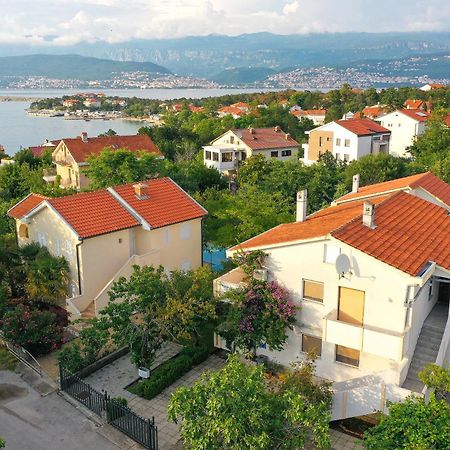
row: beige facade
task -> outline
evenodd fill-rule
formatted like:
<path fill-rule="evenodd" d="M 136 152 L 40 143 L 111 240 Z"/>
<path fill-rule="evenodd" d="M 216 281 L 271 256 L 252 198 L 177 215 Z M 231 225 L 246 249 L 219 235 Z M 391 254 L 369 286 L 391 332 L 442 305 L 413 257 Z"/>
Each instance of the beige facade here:
<path fill-rule="evenodd" d="M 93 309 L 96 313 L 107 304 L 107 288 L 121 276 L 127 276 L 131 273 L 133 265 L 161 265 L 168 271 L 176 269 L 186 270 L 195 269 L 202 265 L 202 255 L 201 218 L 191 220 L 159 228 L 147 230 L 140 226 L 83 239 L 80 239 L 72 229 L 50 205 L 41 206 L 29 219 L 16 220 L 19 245 L 35 242 L 47 247 L 52 255 L 66 257 L 70 268 L 70 279 L 67 306 L 74 318 L 79 318 L 82 313 L 88 309 Z"/>
<path fill-rule="evenodd" d="M 65 188 L 72 187 L 70 188 L 81 189 L 86 188 L 89 184 L 89 180 L 84 171 L 87 167 L 87 163 L 77 163 L 62 140 L 53 153 L 53 161 L 56 167 L 56 174 L 61 177 L 60 185 Z"/>
<path fill-rule="evenodd" d="M 326 152 L 333 154 L 333 131 L 326 131 L 317 129 L 319 130 L 313 130 L 310 132 L 308 145 L 309 143 L 309 160 L 318 161 L 319 157 Z"/>

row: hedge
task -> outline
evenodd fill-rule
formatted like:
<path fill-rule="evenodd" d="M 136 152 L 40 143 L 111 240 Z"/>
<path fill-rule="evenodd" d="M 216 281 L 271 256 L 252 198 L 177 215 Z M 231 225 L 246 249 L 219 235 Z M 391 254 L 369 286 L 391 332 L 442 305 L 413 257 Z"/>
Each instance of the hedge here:
<path fill-rule="evenodd" d="M 129 391 L 139 396 L 149 400 L 153 398 L 180 378 L 191 369 L 207 359 L 210 353 L 208 348 L 204 346 L 184 348 L 178 355 L 165 362 L 152 371 L 149 378 L 141 381 L 129 388 Z"/>

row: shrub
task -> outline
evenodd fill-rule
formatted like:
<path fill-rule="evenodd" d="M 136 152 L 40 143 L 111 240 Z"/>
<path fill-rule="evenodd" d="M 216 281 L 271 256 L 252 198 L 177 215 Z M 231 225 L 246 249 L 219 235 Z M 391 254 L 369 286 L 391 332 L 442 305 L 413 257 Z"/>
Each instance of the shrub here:
<path fill-rule="evenodd" d="M 138 383 L 130 388 L 130 392 L 147 399 L 151 399 L 160 393 L 190 370 L 194 366 L 199 364 L 207 359 L 209 354 L 208 348 L 204 346 L 192 347 L 185 348 L 176 356 L 157 367 L 151 374 L 149 378 Z"/>
<path fill-rule="evenodd" d="M 24 348 L 34 355 L 41 355 L 57 349 L 63 344 L 63 329 L 56 321 L 56 315 L 49 311 L 43 311 L 35 307 L 19 304 L 16 308 L 5 313 L 3 317 L 0 321 L 0 327 L 6 339 Z"/>

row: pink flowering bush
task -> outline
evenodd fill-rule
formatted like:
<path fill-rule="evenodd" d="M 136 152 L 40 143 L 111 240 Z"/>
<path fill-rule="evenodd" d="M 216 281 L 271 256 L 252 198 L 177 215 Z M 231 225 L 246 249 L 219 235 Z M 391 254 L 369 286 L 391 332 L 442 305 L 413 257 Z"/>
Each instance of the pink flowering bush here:
<path fill-rule="evenodd" d="M 55 313 L 47 310 L 42 310 L 28 305 L 20 304 L 13 309 L 5 313 L 0 321 L 0 329 L 6 339 L 14 343 L 23 347 L 35 356 L 47 353 L 60 348 L 63 342 L 63 327 L 58 321 Z"/>

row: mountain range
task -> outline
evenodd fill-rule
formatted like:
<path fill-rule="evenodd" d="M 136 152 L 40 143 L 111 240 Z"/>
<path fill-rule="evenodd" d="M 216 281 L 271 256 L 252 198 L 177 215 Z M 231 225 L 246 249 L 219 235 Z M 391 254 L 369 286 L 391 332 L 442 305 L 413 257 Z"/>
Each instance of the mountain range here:
<path fill-rule="evenodd" d="M 422 68 L 427 75 L 428 68 L 434 64 L 432 55 L 440 55 L 441 59 L 450 53 L 450 32 L 418 32 L 414 33 L 340 33 L 279 35 L 268 33 L 243 34 L 238 36 L 208 35 L 171 39 L 133 40 L 122 43 L 109 43 L 101 41 L 93 43 L 81 43 L 67 47 L 50 45 L 35 47 L 19 44 L 0 44 L 0 56 L 27 55 L 39 49 L 39 54 L 64 55 L 67 67 L 46 62 L 39 70 L 56 78 L 61 72 L 82 79 L 94 74 L 98 80 L 104 77 L 112 64 L 111 71 L 128 71 L 137 70 L 203 77 L 225 84 L 251 83 L 262 80 L 272 74 L 305 67 L 350 67 L 364 65 L 364 61 L 370 61 L 369 69 L 385 62 L 414 57 L 430 57 Z M 26 73 L 29 68 L 18 59 L 0 60 L 0 75 Z M 93 69 L 80 68 L 80 56 L 69 58 L 69 54 L 100 58 L 102 62 L 96 61 Z M 447 66 L 440 61 L 441 73 Z"/>

